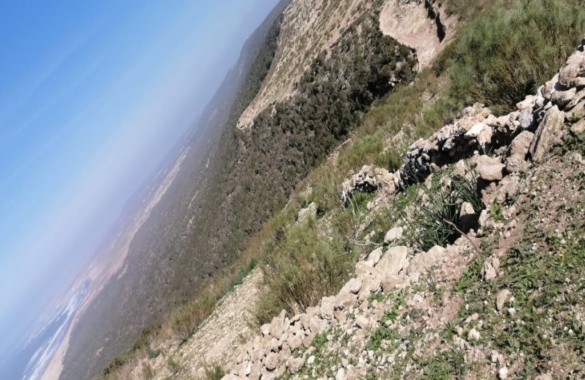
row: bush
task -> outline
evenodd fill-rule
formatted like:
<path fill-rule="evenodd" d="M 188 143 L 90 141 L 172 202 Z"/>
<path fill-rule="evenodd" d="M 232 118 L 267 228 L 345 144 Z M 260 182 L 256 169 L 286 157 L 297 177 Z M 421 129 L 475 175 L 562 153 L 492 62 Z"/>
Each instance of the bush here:
<path fill-rule="evenodd" d="M 450 96 L 463 100 L 466 104 L 481 102 L 498 112 L 509 111 L 529 93 L 534 93 L 537 87 L 552 77 L 572 52 L 585 31 L 585 13 L 582 0 L 524 0 L 513 2 L 499 2 L 496 11 L 489 15 L 478 19 L 463 33 L 454 50 L 452 58 L 455 64 L 451 76 L 452 82 Z"/>
<path fill-rule="evenodd" d="M 426 192 L 428 200 L 420 204 L 417 208 L 414 216 L 410 218 L 409 227 L 412 242 L 420 249 L 425 251 L 436 245 L 444 246 L 453 242 L 461 235 L 459 216 L 461 207 L 464 202 L 469 202 L 473 207 L 476 214 L 486 207 L 481 200 L 475 175 L 473 175 L 469 178 L 461 177 L 455 177 L 448 189 L 442 190 L 438 184 L 433 185 L 431 189 Z"/>

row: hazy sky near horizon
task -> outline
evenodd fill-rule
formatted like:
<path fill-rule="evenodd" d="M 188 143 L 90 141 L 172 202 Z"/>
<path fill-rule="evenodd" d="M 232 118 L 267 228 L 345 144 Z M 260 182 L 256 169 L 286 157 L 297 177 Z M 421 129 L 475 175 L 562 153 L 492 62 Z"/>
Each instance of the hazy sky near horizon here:
<path fill-rule="evenodd" d="M 82 2 L 67 0 L 42 1 L 15 0 L 0 2 L 0 354 L 20 336 L 46 303 L 47 297 L 67 283 L 117 217 L 128 198 L 194 122 L 239 54 L 242 44 L 278 1 L 274 0 L 206 0 L 145 1 L 139 0 Z"/>

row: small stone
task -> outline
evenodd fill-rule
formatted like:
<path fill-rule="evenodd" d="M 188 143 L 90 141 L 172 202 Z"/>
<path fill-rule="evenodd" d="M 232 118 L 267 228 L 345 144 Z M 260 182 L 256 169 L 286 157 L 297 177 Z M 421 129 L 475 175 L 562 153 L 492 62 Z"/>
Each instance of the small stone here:
<path fill-rule="evenodd" d="M 495 364 L 498 362 L 499 358 L 499 353 L 495 350 L 491 352 L 491 362 Z"/>
<path fill-rule="evenodd" d="M 355 322 L 355 326 L 361 329 L 365 329 L 369 324 L 370 323 L 367 317 L 361 315 L 357 317 Z"/>
<path fill-rule="evenodd" d="M 294 373 L 298 372 L 303 366 L 304 364 L 304 359 L 302 358 L 290 358 L 288 362 L 288 367 L 291 372 Z"/>
<path fill-rule="evenodd" d="M 529 151 L 533 161 L 538 162 L 542 162 L 544 156 L 550 149 L 552 145 L 560 142 L 560 138 L 562 131 L 565 116 L 563 112 L 559 110 L 557 106 L 554 106 L 547 111 L 536 132 Z"/>
<path fill-rule="evenodd" d="M 345 373 L 345 369 L 340 367 L 336 374 L 335 379 L 336 380 L 345 380 L 346 378 Z"/>
<path fill-rule="evenodd" d="M 332 318 L 334 313 L 334 309 L 336 301 L 336 297 L 323 297 L 321 301 L 320 311 L 323 316 L 328 318 Z"/>
<path fill-rule="evenodd" d="M 564 91 L 555 91 L 552 96 L 551 100 L 553 104 L 558 105 L 558 107 L 562 109 L 563 108 L 568 105 L 575 96 L 577 92 L 576 88 L 571 88 L 571 89 Z"/>
<path fill-rule="evenodd" d="M 358 279 L 354 278 L 353 277 L 347 284 L 349 292 L 353 294 L 358 294 L 362 286 L 362 281 Z"/>
<path fill-rule="evenodd" d="M 553 379 L 552 375 L 548 374 L 541 374 L 534 379 L 537 380 L 553 380 Z"/>
<path fill-rule="evenodd" d="M 315 356 L 310 356 L 307 361 L 308 366 L 309 365 L 313 365 L 316 359 Z"/>
<path fill-rule="evenodd" d="M 264 365 L 268 371 L 274 371 L 276 368 L 278 364 L 279 359 L 277 354 L 273 353 L 269 353 L 266 357 L 264 361 Z"/>
<path fill-rule="evenodd" d="M 509 374 L 509 370 L 504 366 L 505 367 L 501 367 L 498 372 L 498 375 L 501 380 L 504 380 L 508 378 Z"/>
<path fill-rule="evenodd" d="M 484 264 L 483 271 L 482 269 L 483 275 L 485 280 L 488 281 L 495 279 L 497 277 L 497 273 L 495 269 L 492 264 L 488 261 L 487 260 Z"/>
<path fill-rule="evenodd" d="M 477 170 L 480 177 L 482 179 L 489 182 L 502 180 L 503 176 L 503 170 L 506 165 L 502 164 L 498 158 L 494 158 L 484 155 L 483 155 L 478 158 L 477 163 Z"/>
<path fill-rule="evenodd" d="M 245 367 L 244 374 L 247 376 L 249 376 L 252 371 L 252 363 L 250 362 L 249 361 Z"/>
<path fill-rule="evenodd" d="M 508 301 L 512 295 L 509 289 L 502 289 L 498 294 L 496 298 L 496 308 L 499 312 L 503 310 L 505 305 Z"/>
<path fill-rule="evenodd" d="M 481 334 L 474 328 L 473 328 L 469 331 L 468 336 L 468 340 L 470 340 L 477 341 L 481 339 Z"/>

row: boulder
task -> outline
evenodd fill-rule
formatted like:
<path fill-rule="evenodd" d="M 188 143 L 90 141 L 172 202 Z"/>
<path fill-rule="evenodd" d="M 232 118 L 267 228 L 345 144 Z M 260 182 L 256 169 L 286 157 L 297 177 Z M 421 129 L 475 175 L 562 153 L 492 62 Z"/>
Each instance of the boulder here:
<path fill-rule="evenodd" d="M 519 115 L 518 116 L 518 122 L 520 127 L 524 130 L 530 129 L 534 122 L 534 115 L 531 109 L 524 109 L 526 110 L 521 111 Z M 514 131 L 517 129 L 511 127 L 513 126 L 509 125 L 508 126 L 510 131 Z"/>
<path fill-rule="evenodd" d="M 265 324 L 261 326 L 260 329 L 263 336 L 267 336 L 270 335 L 270 331 L 271 325 L 269 324 Z"/>
<path fill-rule="evenodd" d="M 335 305 L 336 301 L 336 297 L 323 297 L 321 301 L 320 311 L 322 316 L 325 317 L 329 318 L 333 318 Z"/>
<path fill-rule="evenodd" d="M 582 78 L 585 74 L 585 53 L 578 51 L 569 57 L 567 61 L 559 73 L 559 83 L 567 88 L 572 87 L 581 86 L 583 81 Z"/>
<path fill-rule="evenodd" d="M 523 131 L 512 141 L 510 149 L 510 154 L 506 161 L 506 170 L 511 173 L 523 172 L 527 170 L 529 164 L 526 160 L 526 156 L 529 150 L 534 137 L 534 133 L 527 131 Z"/>
<path fill-rule="evenodd" d="M 585 116 L 585 101 L 582 101 L 578 103 L 572 109 L 565 114 L 565 119 L 570 122 L 575 122 L 575 121 L 583 119 Z"/>
<path fill-rule="evenodd" d="M 528 152 L 531 143 L 534 137 L 534 133 L 527 131 L 522 131 L 519 135 L 515 137 L 511 144 L 510 149 L 510 155 L 516 155 L 525 156 Z"/>
<path fill-rule="evenodd" d="M 360 277 L 361 278 L 365 277 L 371 274 L 374 267 L 374 263 L 368 260 L 366 261 L 360 261 L 356 263 L 355 270 L 356 276 Z"/>
<path fill-rule="evenodd" d="M 522 112 L 522 111 L 527 110 L 532 111 L 536 105 L 536 101 L 537 97 L 533 95 L 527 95 L 524 100 L 517 103 L 516 106 L 517 109 Z M 550 87 L 555 86 L 551 82 Z M 552 89 L 551 92 L 552 94 Z"/>
<path fill-rule="evenodd" d="M 395 275 L 399 274 L 402 269 L 407 265 L 407 257 L 408 251 L 407 247 L 403 246 L 398 246 L 389 248 L 378 264 L 375 267 L 372 273 L 372 276 L 377 279 L 381 282 L 388 276 Z"/>
<path fill-rule="evenodd" d="M 402 288 L 406 287 L 409 283 L 409 277 L 405 275 L 402 274 L 398 275 L 392 275 L 388 276 L 382 281 L 381 285 L 383 292 L 388 292 L 394 289 L 398 288 Z"/>
<path fill-rule="evenodd" d="M 384 243 L 386 244 L 390 244 L 402 238 L 403 234 L 403 230 L 404 231 L 402 227 L 394 227 L 387 232 L 384 239 Z"/>
<path fill-rule="evenodd" d="M 289 345 L 291 350 L 293 351 L 302 346 L 302 337 L 299 335 L 294 335 L 288 339 L 288 345 Z"/>
<path fill-rule="evenodd" d="M 369 319 L 366 317 L 362 315 L 361 315 L 357 317 L 355 321 L 355 326 L 361 329 L 364 329 L 368 327 L 370 323 Z"/>
<path fill-rule="evenodd" d="M 553 94 L 551 99 L 552 103 L 562 109 L 566 106 L 572 101 L 575 96 L 577 92 L 576 88 L 571 88 L 571 89 L 564 91 L 555 91 Z"/>
<path fill-rule="evenodd" d="M 507 201 L 513 200 L 518 193 L 520 184 L 519 176 L 513 174 L 505 177 L 501 182 L 500 181 L 493 197 L 493 200 L 501 204 L 505 203 Z"/>
<path fill-rule="evenodd" d="M 551 80 L 547 81 L 543 87 L 542 88 L 542 93 L 543 97 L 547 100 L 551 100 L 553 94 L 559 86 L 559 74 L 556 74 Z"/>
<path fill-rule="evenodd" d="M 413 258 L 410 263 L 407 269 L 407 272 L 409 275 L 418 273 L 419 274 L 423 274 L 429 270 L 434 266 L 442 262 L 445 257 L 447 252 L 445 248 L 438 246 L 436 246 L 425 252 L 420 253 Z"/>
<path fill-rule="evenodd" d="M 576 93 L 572 100 L 565 106 L 565 110 L 569 110 L 575 107 L 579 102 L 585 98 L 585 89 L 583 89 Z"/>
<path fill-rule="evenodd" d="M 297 223 L 304 223 L 310 219 L 312 218 L 316 218 L 317 214 L 317 206 L 314 202 L 310 204 L 310 205 L 303 209 L 299 210 L 297 219 Z"/>
<path fill-rule="evenodd" d="M 346 289 L 342 289 L 338 294 L 336 297 L 335 305 L 334 310 L 343 310 L 348 308 L 355 303 L 357 297 Z"/>
<path fill-rule="evenodd" d="M 266 357 L 264 361 L 264 365 L 268 371 L 274 371 L 279 363 L 279 359 L 278 355 L 274 353 L 269 353 Z"/>
<path fill-rule="evenodd" d="M 575 135 L 580 135 L 584 133 L 585 131 L 585 119 L 581 119 L 570 127 L 570 131 Z"/>
<path fill-rule="evenodd" d="M 500 162 L 499 158 L 495 157 L 490 157 L 486 155 L 483 155 L 477 158 L 477 171 L 480 178 L 489 182 L 502 180 L 503 176 L 503 170 L 505 165 Z"/>
<path fill-rule="evenodd" d="M 372 268 L 379 262 L 382 256 L 383 252 L 383 248 L 379 247 L 370 253 L 366 261 L 370 264 Z"/>
<path fill-rule="evenodd" d="M 290 358 L 288 361 L 288 365 L 287 363 L 288 368 L 293 374 L 296 373 L 303 367 L 304 363 L 304 360 L 301 356 L 300 358 Z"/>
<path fill-rule="evenodd" d="M 468 202 L 464 202 L 461 207 L 459 217 L 461 228 L 464 232 L 467 232 L 475 226 L 477 218 L 475 211 L 472 204 Z"/>
<path fill-rule="evenodd" d="M 536 132 L 530 147 L 529 151 L 533 161 L 538 162 L 542 162 L 544 156 L 550 149 L 553 144 L 560 142 L 560 136 L 561 138 L 564 119 L 564 114 L 556 105 L 547 111 Z"/>
<path fill-rule="evenodd" d="M 280 338 L 285 332 L 287 327 L 285 323 L 286 315 L 285 309 L 284 311 L 283 309 L 279 315 L 279 316 L 275 317 L 271 323 L 269 332 L 271 337 Z"/>
<path fill-rule="evenodd" d="M 354 294 L 358 294 L 360 290 L 362 285 L 362 281 L 358 279 L 354 278 L 355 279 L 351 279 L 348 283 L 348 285 L 350 293 Z"/>

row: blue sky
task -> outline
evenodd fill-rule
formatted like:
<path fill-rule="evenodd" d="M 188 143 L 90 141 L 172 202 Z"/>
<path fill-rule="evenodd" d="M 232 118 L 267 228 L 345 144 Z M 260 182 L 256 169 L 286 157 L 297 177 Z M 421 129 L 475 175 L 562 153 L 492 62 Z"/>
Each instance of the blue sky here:
<path fill-rule="evenodd" d="M 113 223 L 126 200 L 194 121 L 236 59 L 242 44 L 275 4 L 276 0 L 71 1 L 5 0 L 0 2 L 0 339 L 5 345 L 17 338 L 54 293 L 70 281 L 109 226 Z"/>

